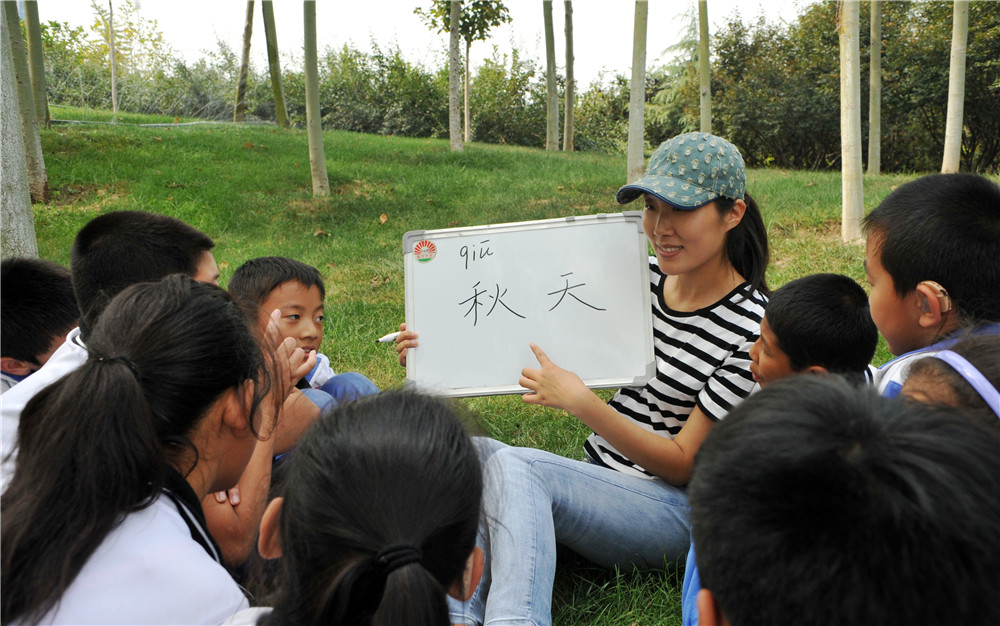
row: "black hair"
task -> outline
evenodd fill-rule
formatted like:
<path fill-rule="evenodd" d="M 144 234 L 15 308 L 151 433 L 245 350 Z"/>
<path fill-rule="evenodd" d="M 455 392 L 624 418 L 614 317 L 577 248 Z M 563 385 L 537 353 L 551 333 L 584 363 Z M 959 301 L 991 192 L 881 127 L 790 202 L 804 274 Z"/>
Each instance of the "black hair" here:
<path fill-rule="evenodd" d="M 65 336 L 77 323 L 79 314 L 73 290 L 70 270 L 50 261 L 32 258 L 10 258 L 0 262 L 0 284 L 2 288 L 2 304 L 0 310 L 0 346 L 1 355 L 41 366 L 38 357 L 46 353 L 56 337 Z"/>
<path fill-rule="evenodd" d="M 295 281 L 308 288 L 315 287 L 319 289 L 321 300 L 325 298 L 325 288 L 321 275 L 316 268 L 296 260 L 285 257 L 270 256 L 251 259 L 242 264 L 234 273 L 228 284 L 228 290 L 236 298 L 261 306 L 271 293 L 281 285 L 290 281 Z"/>
<path fill-rule="evenodd" d="M 1000 419 L 994 409 L 989 406 L 981 395 L 949 363 L 931 356 L 917 360 L 908 369 L 907 378 L 918 376 L 927 377 L 937 383 L 944 384 L 954 392 L 958 407 L 977 423 L 995 432 L 1000 431 Z M 1000 335 L 981 334 L 968 336 L 958 341 L 948 349 L 962 356 L 978 370 L 995 389 L 1000 389 Z"/>
<path fill-rule="evenodd" d="M 749 193 L 745 193 L 743 199 L 746 205 L 746 210 L 739 224 L 726 233 L 725 247 L 728 260 L 734 268 L 749 284 L 751 288 L 768 296 L 770 293 L 766 280 L 766 271 L 769 260 L 769 248 L 767 232 L 759 206 Z M 735 199 L 721 196 L 714 201 L 720 216 L 726 216 L 735 204 Z"/>
<path fill-rule="evenodd" d="M 445 597 L 448 588 L 461 577 L 475 542 L 482 495 L 482 473 L 476 451 L 454 405 L 438 398 L 407 390 L 390 390 L 338 407 L 309 430 L 298 445 L 287 477 L 279 522 L 282 551 L 282 578 L 272 614 L 263 619 L 262 624 L 445 625 L 450 624 Z M 420 559 L 393 569 L 383 567 L 375 556 L 392 545 L 405 545 L 403 552 L 422 555 Z"/>
<path fill-rule="evenodd" d="M 23 410 L 18 427 L 19 448 L 13 477 L 2 496 L 2 622 L 35 622 L 54 607 L 96 549 L 124 515 L 150 505 L 157 498 L 171 468 L 186 475 L 197 461 L 197 450 L 188 438 L 211 405 L 225 392 L 253 381 L 253 396 L 247 409 L 251 432 L 255 433 L 253 417 L 270 383 L 257 333 L 256 317 L 217 286 L 198 283 L 183 275 L 173 275 L 159 282 L 131 285 L 114 298 L 97 320 L 88 341 L 89 359 L 79 368 L 33 397 Z"/>
<path fill-rule="evenodd" d="M 693 539 L 702 586 L 713 593 L 723 613 L 734 626 L 790 624 L 1000 624 L 1000 605 L 995 598 L 996 581 L 1000 579 L 1000 536 L 995 525 L 1000 516 L 1000 474 L 996 470 L 1000 438 L 983 437 L 982 431 L 955 410 L 880 397 L 873 389 L 860 389 L 835 376 L 782 379 L 746 399 L 709 433 L 696 456 L 689 492 Z"/>
<path fill-rule="evenodd" d="M 928 175 L 902 185 L 887 196 L 863 221 L 863 230 L 869 238 L 874 237 L 879 249 L 881 264 L 893 280 L 895 291 L 901 297 L 914 290 L 921 281 L 932 280 L 944 286 L 964 324 L 1000 320 L 1000 186 L 986 178 L 973 174 L 955 173 Z"/>
<path fill-rule="evenodd" d="M 81 316 L 79 325 L 84 338 L 108 301 L 124 288 L 139 282 L 155 281 L 174 273 L 194 276 L 205 253 L 213 249 L 214 243 L 207 235 L 185 223 L 172 217 L 139 211 L 119 211 L 98 216 L 86 224 L 77 234 L 71 251 L 71 266 L 74 289 Z"/>
<path fill-rule="evenodd" d="M 867 294 L 857 282 L 847 276 L 831 273 L 819 273 L 792 280 L 775 291 L 765 305 L 765 317 L 782 350 L 788 357 L 792 370 L 799 371 L 814 365 L 823 366 L 827 371 L 843 375 L 856 383 L 864 383 L 866 371 L 876 351 L 878 340 L 878 331 L 871 317 Z"/>

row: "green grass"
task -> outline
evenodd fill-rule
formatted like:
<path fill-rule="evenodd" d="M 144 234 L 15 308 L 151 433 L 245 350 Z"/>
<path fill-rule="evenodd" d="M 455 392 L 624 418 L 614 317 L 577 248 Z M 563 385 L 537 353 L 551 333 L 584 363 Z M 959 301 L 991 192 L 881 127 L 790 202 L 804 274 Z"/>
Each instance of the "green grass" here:
<path fill-rule="evenodd" d="M 41 256 L 68 265 L 70 245 L 77 230 L 97 214 L 123 209 L 144 210 L 175 216 L 213 236 L 224 285 L 240 263 L 261 255 L 291 256 L 320 268 L 327 286 L 324 351 L 337 371 L 363 371 L 383 389 L 403 385 L 405 375 L 391 347 L 372 341 L 405 320 L 401 240 L 406 231 L 619 211 L 612 196 L 624 179 L 625 157 L 586 153 L 548 153 L 542 150 L 471 143 L 462 153 L 450 152 L 447 141 L 326 132 L 323 138 L 332 194 L 323 198 L 312 198 L 306 132 L 267 126 L 212 125 L 141 127 L 134 124 L 173 121 L 157 117 L 121 115 L 119 125 L 56 125 L 41 134 L 53 199 L 49 205 L 35 205 L 35 224 Z M 822 271 L 845 273 L 863 282 L 863 245 L 840 241 L 840 177 L 838 173 L 752 170 L 747 187 L 763 209 L 773 253 L 768 278 L 773 288 L 801 275 Z M 680 622 L 678 571 L 612 574 L 565 555 L 561 557 L 554 602 L 556 624 L 670 624 Z M 535 446 L 578 459 L 589 429 L 564 412 L 523 405 L 517 395 L 466 399 L 466 403 L 481 419 L 483 431 L 510 444 Z M 916 176 L 889 175 L 865 180 L 865 205 L 870 210 L 895 186 Z M 52 115 L 60 119 L 110 119 L 110 114 L 60 108 Z M 880 363 L 889 357 L 883 345 L 875 359 Z"/>

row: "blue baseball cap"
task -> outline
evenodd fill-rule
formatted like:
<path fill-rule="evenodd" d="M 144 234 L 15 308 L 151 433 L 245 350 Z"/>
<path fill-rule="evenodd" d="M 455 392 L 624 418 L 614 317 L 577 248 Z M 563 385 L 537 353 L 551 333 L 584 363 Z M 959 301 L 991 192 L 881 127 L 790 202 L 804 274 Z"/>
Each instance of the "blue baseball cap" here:
<path fill-rule="evenodd" d="M 707 133 L 693 132 L 679 135 L 662 143 L 649 159 L 645 175 L 638 180 L 622 187 L 616 192 L 616 201 L 620 204 L 628 204 L 646 192 L 681 210 L 694 210 L 722 196 L 734 199 L 743 199 L 746 185 L 745 165 L 739 150 L 725 139 Z"/>

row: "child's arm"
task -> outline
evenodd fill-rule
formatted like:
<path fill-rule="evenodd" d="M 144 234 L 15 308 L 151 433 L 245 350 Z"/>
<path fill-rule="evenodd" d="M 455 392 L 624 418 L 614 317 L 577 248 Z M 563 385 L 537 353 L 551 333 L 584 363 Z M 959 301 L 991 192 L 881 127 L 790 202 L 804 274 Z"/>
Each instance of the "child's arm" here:
<path fill-rule="evenodd" d="M 673 439 L 668 439 L 645 430 L 637 424 L 621 415 L 588 388 L 576 374 L 555 365 L 538 346 L 530 344 L 540 364 L 540 369 L 524 368 L 519 384 L 533 392 L 523 396 L 523 402 L 563 409 L 574 415 L 631 460 L 672 485 L 684 486 L 690 478 L 695 454 L 714 424 L 697 406 L 693 409 L 681 430 Z"/>

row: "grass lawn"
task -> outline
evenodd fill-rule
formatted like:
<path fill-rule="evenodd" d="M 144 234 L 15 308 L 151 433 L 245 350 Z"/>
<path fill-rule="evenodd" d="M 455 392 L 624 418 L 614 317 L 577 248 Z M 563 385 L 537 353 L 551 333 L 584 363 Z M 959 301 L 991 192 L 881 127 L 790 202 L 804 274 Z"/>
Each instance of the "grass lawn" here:
<path fill-rule="evenodd" d="M 132 115 L 119 125 L 65 124 L 43 131 L 42 142 L 54 201 L 33 208 L 40 256 L 68 265 L 70 247 L 76 231 L 95 215 L 116 210 L 144 210 L 174 216 L 208 233 L 214 240 L 224 287 L 235 268 L 250 258 L 266 255 L 290 256 L 320 268 L 327 286 L 324 351 L 336 371 L 362 371 L 383 389 L 403 385 L 405 374 L 390 346 L 373 342 L 404 320 L 402 236 L 406 231 L 528 220 L 619 211 L 612 195 L 624 181 L 625 157 L 588 153 L 548 153 L 543 150 L 472 143 L 461 153 L 449 152 L 447 140 L 414 139 L 333 132 L 323 134 L 331 195 L 313 199 L 305 131 L 226 124 L 136 126 L 173 121 Z M 768 277 L 772 289 L 798 276 L 822 271 L 839 272 L 863 282 L 863 245 L 840 241 L 840 173 L 763 170 L 748 171 L 748 190 L 759 202 L 769 231 L 772 254 Z M 680 567 L 657 573 L 608 573 L 567 554 L 561 556 L 554 603 L 556 624 L 620 625 L 669 624 L 680 622 Z M 523 405 L 518 396 L 494 396 L 464 400 L 480 418 L 484 432 L 510 444 L 534 446 L 579 459 L 588 429 L 564 412 Z M 916 176 L 885 175 L 865 180 L 865 206 L 870 210 L 895 186 Z M 94 114 L 59 107 L 53 114 L 60 119 L 95 119 Z M 882 344 L 875 362 L 889 358 Z"/>

